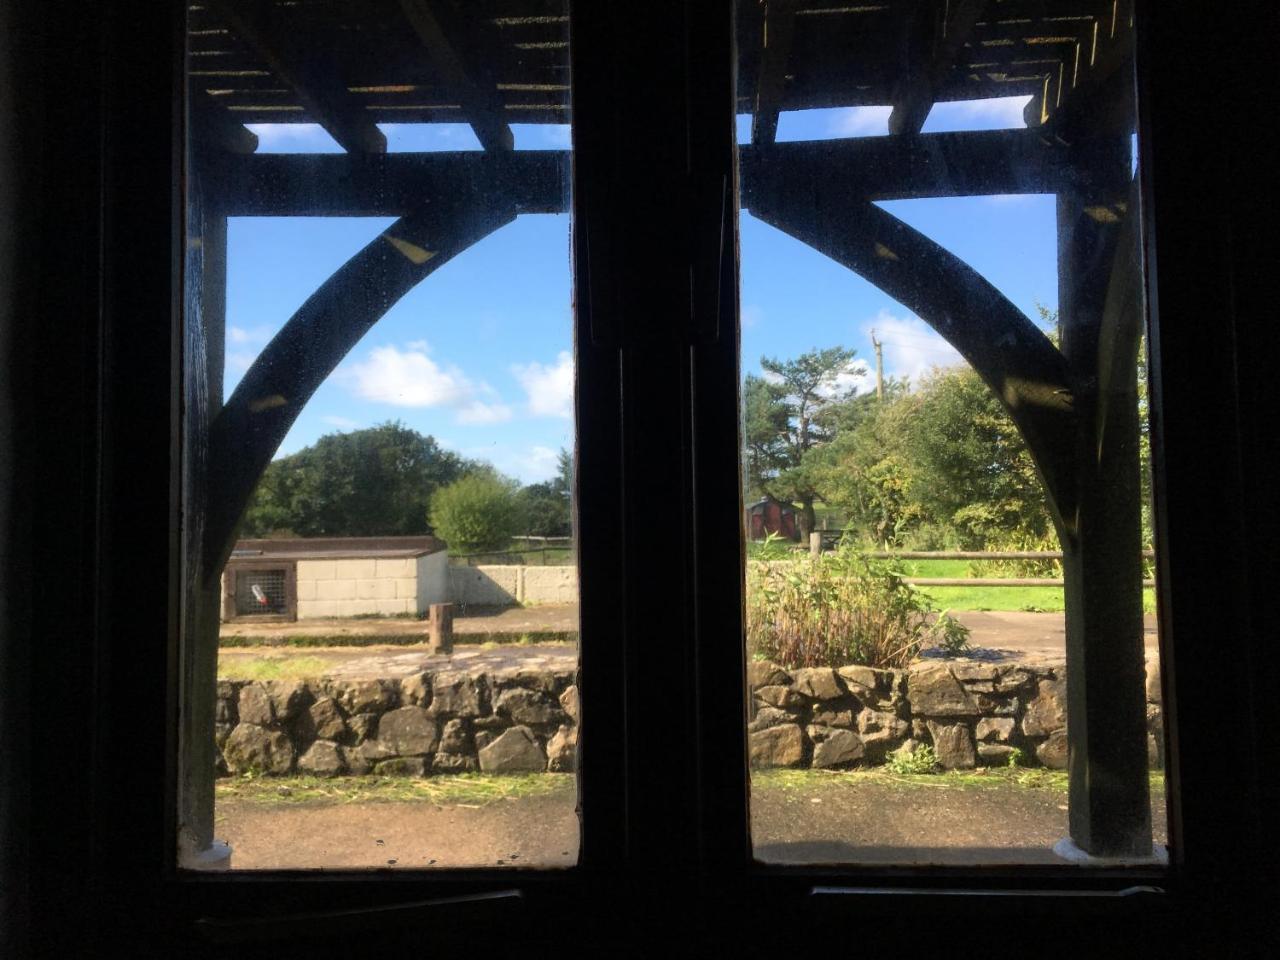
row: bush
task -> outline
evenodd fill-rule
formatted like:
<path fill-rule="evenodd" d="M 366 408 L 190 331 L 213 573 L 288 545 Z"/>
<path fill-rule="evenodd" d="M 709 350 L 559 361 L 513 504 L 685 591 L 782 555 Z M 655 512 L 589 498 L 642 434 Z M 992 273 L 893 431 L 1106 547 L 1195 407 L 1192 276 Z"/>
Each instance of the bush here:
<path fill-rule="evenodd" d="M 748 574 L 747 636 L 751 652 L 788 668 L 858 664 L 881 668 L 902 667 L 912 661 L 924 645 L 946 637 L 949 619 L 941 618 L 937 627 L 929 623 L 934 608 L 929 599 L 904 581 L 902 572 L 887 562 L 872 560 L 847 543 L 835 552 L 788 562 L 750 562 Z"/>
<path fill-rule="evenodd" d="M 517 532 L 522 517 L 517 496 L 518 486 L 493 472 L 474 472 L 437 491 L 431 498 L 429 516 L 434 532 L 453 548 L 472 551 L 506 549 Z"/>
<path fill-rule="evenodd" d="M 886 767 L 892 773 L 898 775 L 911 775 L 932 774 L 941 766 L 931 746 L 924 744 L 919 744 L 911 751 L 901 748 L 889 754 L 886 761 Z"/>

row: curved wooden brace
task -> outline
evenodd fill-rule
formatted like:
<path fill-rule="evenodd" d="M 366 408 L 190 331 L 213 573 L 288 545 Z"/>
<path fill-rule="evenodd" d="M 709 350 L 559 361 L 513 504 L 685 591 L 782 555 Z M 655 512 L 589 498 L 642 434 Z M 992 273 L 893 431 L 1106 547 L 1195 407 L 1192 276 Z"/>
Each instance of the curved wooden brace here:
<path fill-rule="evenodd" d="M 205 579 L 217 578 L 231 553 L 236 529 L 254 489 L 282 440 L 311 396 L 359 340 L 404 295 L 438 267 L 516 217 L 516 207 L 505 199 L 480 207 L 470 195 L 458 199 L 435 202 L 396 221 L 350 259 L 311 295 L 259 355 L 211 425 L 207 458 L 210 491 L 204 517 L 202 560 Z"/>
<path fill-rule="evenodd" d="M 751 190 L 744 183 L 744 206 L 755 216 L 843 264 L 916 313 L 960 353 L 997 395 L 1024 437 L 1042 477 L 1053 518 L 1067 532 L 1074 530 L 1076 491 L 1076 430 L 1073 392 L 1066 360 L 1034 323 L 973 268 L 930 239 L 869 201 L 851 199 L 816 182 L 809 190 Z"/>

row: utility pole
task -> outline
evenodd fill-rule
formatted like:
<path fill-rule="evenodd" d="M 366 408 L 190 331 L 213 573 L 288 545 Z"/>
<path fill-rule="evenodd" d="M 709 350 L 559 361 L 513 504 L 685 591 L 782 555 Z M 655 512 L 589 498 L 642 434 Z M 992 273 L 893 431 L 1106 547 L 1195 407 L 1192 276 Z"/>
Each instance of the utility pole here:
<path fill-rule="evenodd" d="M 876 339 L 874 328 L 871 331 L 871 338 L 876 357 L 876 394 L 879 401 L 883 401 L 883 366 L 882 343 Z"/>

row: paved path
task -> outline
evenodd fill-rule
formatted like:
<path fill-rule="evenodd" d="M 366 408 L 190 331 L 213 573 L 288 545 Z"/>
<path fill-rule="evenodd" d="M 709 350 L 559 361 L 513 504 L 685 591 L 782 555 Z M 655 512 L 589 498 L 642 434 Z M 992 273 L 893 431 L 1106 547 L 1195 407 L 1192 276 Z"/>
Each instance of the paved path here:
<path fill-rule="evenodd" d="M 219 653 L 222 664 L 232 664 L 241 659 L 313 657 L 332 665 L 325 672 L 339 678 L 403 677 L 428 669 L 481 669 L 490 671 L 518 667 L 572 670 L 576 664 L 575 644 L 457 644 L 452 655 L 429 655 L 422 646 L 407 647 L 401 643 L 360 647 L 279 647 L 223 648 Z M 1017 612 L 964 612 L 955 614 L 970 630 L 977 655 L 995 659 L 1055 660 L 1065 656 L 1065 628 L 1062 614 Z M 455 619 L 455 632 L 461 636 L 498 633 L 516 636 L 529 633 L 577 630 L 577 605 L 549 605 L 526 608 L 480 611 Z M 314 624 L 224 625 L 224 634 L 260 635 L 267 631 L 280 637 L 302 633 L 314 636 L 358 635 L 363 636 L 388 635 L 398 638 L 424 632 L 424 625 L 416 620 L 318 621 Z M 1144 641 L 1149 655 L 1155 654 L 1157 639 L 1155 617 L 1148 616 L 1145 624 Z"/>

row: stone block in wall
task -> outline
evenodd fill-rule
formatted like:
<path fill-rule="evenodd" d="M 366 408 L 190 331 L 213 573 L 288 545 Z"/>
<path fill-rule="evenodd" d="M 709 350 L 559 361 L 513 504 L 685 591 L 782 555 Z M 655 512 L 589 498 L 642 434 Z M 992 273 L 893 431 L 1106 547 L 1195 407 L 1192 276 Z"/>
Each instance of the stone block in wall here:
<path fill-rule="evenodd" d="M 316 740 L 298 760 L 298 770 L 303 773 L 324 777 L 333 777 L 344 773 L 347 769 L 343 750 L 339 745 L 327 740 Z"/>
<path fill-rule="evenodd" d="M 1028 705 L 1022 721 L 1022 728 L 1025 735 L 1035 737 L 1049 735 L 1064 728 L 1067 721 L 1067 699 L 1066 680 L 1043 680 L 1038 681 L 1038 691 L 1036 697 Z"/>
<path fill-rule="evenodd" d="M 336 561 L 330 560 L 301 560 L 297 561 L 296 573 L 298 582 L 308 581 L 331 580 L 336 577 Z"/>
<path fill-rule="evenodd" d="M 431 687 L 432 677 L 430 673 L 425 672 L 401 678 L 400 683 L 400 702 L 405 705 L 426 707 L 430 706 L 432 695 Z"/>
<path fill-rule="evenodd" d="M 863 742 L 857 734 L 849 730 L 815 725 L 810 725 L 807 730 L 809 737 L 815 743 L 811 763 L 812 768 L 835 768 L 848 766 L 863 758 L 865 751 Z"/>
<path fill-rule="evenodd" d="M 1162 719 L 1162 708 L 1159 704 L 1148 703 L 1146 710 L 1148 738 L 1148 756 L 1149 766 L 1153 769 L 1162 769 L 1164 765 L 1164 733 Z"/>
<path fill-rule="evenodd" d="M 1015 728 L 1015 720 L 1010 717 L 983 717 L 978 721 L 975 731 L 975 737 L 978 741 L 1004 743 L 1010 741 Z"/>
<path fill-rule="evenodd" d="M 404 578 L 413 579 L 416 584 L 416 558 L 376 558 L 374 562 L 374 577 L 381 579 L 400 579 Z"/>
<path fill-rule="evenodd" d="M 286 723 L 294 720 L 307 709 L 314 699 L 306 682 L 298 680 L 272 680 L 265 683 L 272 704 L 277 722 Z"/>
<path fill-rule="evenodd" d="M 235 724 L 238 719 L 236 701 L 229 697 L 220 696 L 216 699 L 215 706 L 215 722 Z"/>
<path fill-rule="evenodd" d="M 989 694 L 983 693 L 975 694 L 974 698 L 981 716 L 1017 717 L 1021 709 L 1021 702 L 1019 697 L 999 692 Z"/>
<path fill-rule="evenodd" d="M 361 743 L 376 737 L 379 713 L 364 712 L 349 715 L 347 722 L 350 733 L 349 742 L 355 744 Z"/>
<path fill-rule="evenodd" d="M 804 759 L 804 737 L 798 725 L 777 726 L 751 733 L 749 738 L 750 760 L 751 766 L 757 768 L 802 766 Z"/>
<path fill-rule="evenodd" d="M 972 769 L 976 762 L 975 748 L 969 726 L 965 723 L 946 724 L 930 720 L 927 724 L 934 751 L 940 764 L 946 769 Z"/>
<path fill-rule="evenodd" d="M 392 681 L 369 679 L 365 680 L 337 681 L 333 686 L 335 697 L 348 715 L 364 713 L 380 714 L 394 707 L 398 701 Z"/>
<path fill-rule="evenodd" d="M 336 617 L 340 615 L 340 606 L 338 601 L 328 600 L 308 600 L 299 598 L 297 609 L 299 619 L 311 619 Z"/>
<path fill-rule="evenodd" d="M 420 756 L 396 757 L 379 761 L 373 765 L 373 772 L 379 775 L 394 776 L 407 776 L 420 777 L 425 776 L 428 770 L 428 758 Z"/>
<path fill-rule="evenodd" d="M 471 718 L 485 716 L 490 713 L 487 677 L 483 674 L 470 674 L 459 670 L 437 673 L 432 679 L 432 710 L 437 716 Z"/>
<path fill-rule="evenodd" d="M 764 686 L 754 690 L 754 695 L 760 703 L 782 709 L 798 707 L 804 704 L 804 699 L 800 694 L 790 687 L 778 686 Z"/>
<path fill-rule="evenodd" d="M 1158 658 L 1154 657 L 1146 661 L 1146 698 L 1148 702 L 1158 704 L 1162 702 L 1162 696 L 1160 663 Z"/>
<path fill-rule="evenodd" d="M 392 758 L 397 755 L 391 744 L 380 739 L 367 739 L 360 744 L 356 752 L 363 760 L 370 764 L 375 764 L 383 760 Z"/>
<path fill-rule="evenodd" d="M 575 685 L 571 685 L 559 696 L 559 701 L 561 708 L 575 725 L 578 721 L 579 717 L 579 698 L 578 687 Z"/>
<path fill-rule="evenodd" d="M 240 690 L 237 709 L 240 722 L 265 727 L 274 723 L 276 719 L 275 709 L 272 697 L 266 687 L 260 682 L 248 683 Z"/>
<path fill-rule="evenodd" d="M 513 723 L 536 726 L 554 723 L 558 725 L 567 719 L 556 701 L 542 692 L 517 687 L 500 692 L 493 702 L 493 710 L 498 716 L 509 718 Z"/>
<path fill-rule="evenodd" d="M 446 722 L 442 729 L 438 748 L 439 752 L 451 754 L 471 754 L 474 750 L 474 741 L 472 733 L 466 720 L 454 719 Z"/>
<path fill-rule="evenodd" d="M 953 717 L 978 715 L 977 703 L 952 673 L 951 669 L 945 664 L 918 664 L 910 668 L 907 684 L 907 696 L 912 714 L 922 716 Z"/>
<path fill-rule="evenodd" d="M 345 719 L 336 701 L 331 697 L 322 697 L 314 702 L 308 709 L 313 735 L 320 739 L 336 741 L 345 740 L 350 732 Z"/>
<path fill-rule="evenodd" d="M 748 724 L 748 731 L 753 732 L 787 724 L 795 725 L 801 721 L 801 715 L 799 711 L 784 710 L 768 706 L 761 706 L 756 711 L 755 715 Z"/>
<path fill-rule="evenodd" d="M 446 753 L 442 752 L 436 754 L 432 760 L 431 769 L 433 773 L 442 774 L 449 774 L 471 772 L 478 769 L 478 763 L 476 758 L 469 755 Z"/>
<path fill-rule="evenodd" d="M 553 737 L 547 742 L 548 771 L 553 772 L 572 772 L 576 767 L 577 727 L 562 725 Z"/>
<path fill-rule="evenodd" d="M 997 743 L 984 743 L 977 744 L 977 761 L 979 765 L 988 766 L 1007 766 L 1014 753 L 1015 748 L 1007 744 Z"/>
<path fill-rule="evenodd" d="M 376 575 L 376 560 L 371 558 L 354 558 L 336 560 L 335 579 L 355 581 L 361 579 L 374 579 Z"/>
<path fill-rule="evenodd" d="M 234 727 L 234 723 L 220 722 L 215 724 L 214 731 L 214 739 L 216 750 L 221 751 Z"/>
<path fill-rule="evenodd" d="M 854 727 L 859 707 L 856 701 L 847 697 L 840 700 L 820 702 L 814 706 L 811 720 L 813 724 L 850 729 Z"/>
<path fill-rule="evenodd" d="M 1019 692 L 1028 692 L 1034 688 L 1034 676 L 1026 670 L 1010 665 L 1002 665 L 995 682 L 995 690 L 1000 693 Z"/>
<path fill-rule="evenodd" d="M 950 669 L 954 677 L 964 683 L 979 682 L 993 682 L 999 677 L 999 670 L 997 666 L 989 663 L 964 661 L 959 661 L 952 664 Z"/>
<path fill-rule="evenodd" d="M 1068 764 L 1068 743 L 1066 729 L 1062 728 L 1051 733 L 1045 741 L 1037 745 L 1035 749 L 1036 756 L 1042 765 L 1051 769 L 1062 770 L 1066 769 Z"/>
<path fill-rule="evenodd" d="M 356 579 L 338 579 L 316 581 L 316 599 L 320 601 L 326 600 L 337 601 L 350 601 L 356 599 Z"/>
<path fill-rule="evenodd" d="M 435 718 L 424 707 L 407 706 L 390 711 L 379 719 L 378 742 L 397 756 L 424 756 L 435 752 L 440 740 Z"/>
<path fill-rule="evenodd" d="M 805 697 L 821 701 L 838 699 L 845 696 L 846 691 L 838 681 L 834 670 L 828 667 L 799 668 L 792 671 L 793 681 L 790 688 Z"/>
<path fill-rule="evenodd" d="M 372 578 L 356 580 L 356 599 L 363 600 L 388 600 L 397 598 L 396 582 L 391 579 Z"/>
<path fill-rule="evenodd" d="M 753 690 L 765 686 L 789 686 L 792 681 L 791 676 L 784 670 L 776 664 L 770 661 L 753 661 L 747 663 L 747 677 L 749 689 Z"/>
<path fill-rule="evenodd" d="M 294 747 L 286 734 L 277 730 L 271 730 L 251 723 L 241 722 L 231 732 L 222 748 L 222 753 L 229 772 L 235 776 L 246 772 L 276 775 L 285 775 L 292 771 L 294 760 Z"/>
<path fill-rule="evenodd" d="M 547 758 L 532 732 L 527 727 L 517 726 L 509 729 L 478 751 L 480 769 L 487 773 L 543 772 L 547 767 Z"/>

